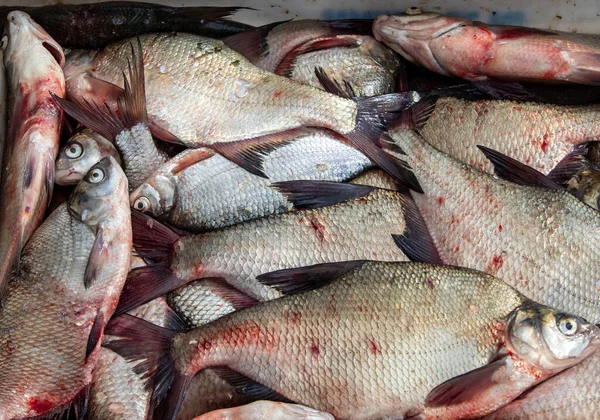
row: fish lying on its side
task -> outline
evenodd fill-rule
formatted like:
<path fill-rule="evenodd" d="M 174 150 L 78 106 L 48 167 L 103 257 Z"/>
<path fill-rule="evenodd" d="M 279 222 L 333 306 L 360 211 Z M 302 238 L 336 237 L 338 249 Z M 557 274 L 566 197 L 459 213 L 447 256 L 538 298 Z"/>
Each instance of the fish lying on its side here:
<path fill-rule="evenodd" d="M 291 181 L 274 184 L 294 202 L 296 212 L 271 216 L 200 234 L 183 236 L 147 216 L 136 212 L 132 218 L 134 229 L 134 246 L 140 257 L 158 260 L 155 264 L 132 270 L 120 299 L 118 313 L 124 313 L 149 300 L 173 290 L 196 279 L 218 278 L 254 299 L 263 300 L 279 297 L 279 292 L 258 282 L 255 277 L 264 272 L 313 264 L 358 259 L 375 259 L 387 261 L 406 261 L 407 257 L 398 249 L 398 244 L 418 241 L 430 245 L 430 258 L 436 259 L 436 253 L 424 224 L 408 193 L 374 188 L 370 186 L 313 181 Z"/>
<path fill-rule="evenodd" d="M 8 16 L 7 38 L 3 38 L 4 56 L 9 92 L 8 131 L 3 158 L 0 193 L 0 308 L 5 297 L 8 279 L 12 270 L 17 269 L 21 250 L 41 222 L 51 197 L 54 183 L 54 164 L 58 147 L 61 126 L 62 114 L 47 92 L 51 90 L 64 97 L 65 87 L 62 68 L 64 57 L 61 47 L 37 24 L 24 12 L 11 12 Z"/>
<path fill-rule="evenodd" d="M 598 418 L 600 407 L 600 383 L 598 379 L 598 371 L 600 367 L 600 352 L 596 352 L 580 364 L 563 372 L 539 385 L 508 405 L 485 417 L 485 420 L 541 420 L 594 419 Z"/>
<path fill-rule="evenodd" d="M 19 275 L 11 276 L 5 306 L 0 315 L 0 419 L 26 418 L 46 415 L 59 414 L 73 404 L 82 416 L 93 371 L 99 356 L 100 344 L 106 324 L 113 314 L 129 268 L 132 243 L 130 213 L 126 178 L 122 170 L 112 157 L 107 157 L 92 167 L 71 195 L 68 202 L 59 206 L 35 232 L 23 251 Z"/>
<path fill-rule="evenodd" d="M 154 135 L 158 138 L 194 148 L 207 146 L 251 171 L 257 154 L 276 145 L 280 132 L 304 126 L 312 126 L 330 129 L 343 136 L 376 164 L 398 179 L 402 179 L 415 190 L 419 190 L 417 179 L 409 178 L 409 171 L 382 151 L 378 144 L 388 119 L 420 98 L 413 92 L 352 99 L 343 98 L 262 70 L 220 41 L 190 34 L 173 34 L 148 34 L 140 36 L 145 69 L 145 85 L 149 125 Z M 77 99 L 82 96 L 99 103 L 113 104 L 122 87 L 122 70 L 127 67 L 127 60 L 131 53 L 131 39 L 112 44 L 97 53 L 78 53 L 69 57 L 65 70 L 68 97 Z M 240 141 L 262 136 L 262 143 Z"/>
<path fill-rule="evenodd" d="M 146 105 L 143 60 L 141 54 L 141 45 L 138 38 L 137 54 L 131 44 L 131 60 L 128 64 L 128 73 L 123 72 L 124 96 L 118 98 L 118 115 L 110 110 L 97 106 L 92 106 L 85 98 L 83 103 L 54 97 L 57 102 L 64 110 L 81 124 L 90 128 L 100 134 L 100 138 L 112 140 L 122 159 L 124 170 L 128 180 L 130 190 L 137 188 L 162 164 L 168 160 L 168 155 L 157 147 L 148 127 Z M 83 161 L 78 159 L 83 156 L 84 149 L 74 141 L 70 140 L 61 153 L 61 157 L 56 164 L 62 168 L 66 167 L 64 156 L 68 161 L 77 160 L 79 165 L 86 162 L 92 165 L 97 163 L 90 160 L 89 156 L 84 156 Z M 112 152 L 101 143 L 98 143 L 99 152 L 104 154 Z M 73 173 L 69 170 L 69 174 L 73 179 Z"/>
<path fill-rule="evenodd" d="M 554 82 L 570 82 L 592 85 L 600 85 L 600 35 L 571 33 L 522 27 L 489 25 L 481 22 L 474 22 L 467 19 L 445 16 L 438 13 L 428 13 L 412 8 L 405 15 L 379 16 L 373 24 L 373 32 L 376 38 L 392 48 L 408 60 L 415 62 L 435 72 L 477 81 L 491 79 Z"/>
<path fill-rule="evenodd" d="M 252 418 L 257 419 L 282 420 L 334 420 L 333 416 L 327 413 L 318 411 L 308 407 L 295 404 L 267 401 L 256 401 L 256 402 L 241 406 L 230 408 L 216 410 L 195 418 L 194 420 L 220 420 L 224 419 L 233 420 L 243 420 Z"/>
<path fill-rule="evenodd" d="M 30 7 L 10 6 L 0 7 L 0 21 L 4 21 L 8 13 L 15 10 L 25 11 L 37 22 L 62 46 L 66 48 L 99 48 L 122 39 L 150 32 L 172 32 L 177 31 L 194 33 L 215 38 L 220 38 L 251 29 L 251 26 L 223 19 L 242 8 L 238 7 L 170 7 L 152 3 L 120 1 L 113 1 L 90 4 L 58 4 L 39 7 Z"/>
<path fill-rule="evenodd" d="M 352 261 L 280 271 L 260 276 L 261 281 L 291 295 L 232 313 L 200 328 L 185 332 L 164 329 L 128 315 L 115 319 L 109 328 L 110 334 L 122 338 L 111 342 L 110 347 L 132 361 L 146 359 L 160 363 L 153 395 L 155 403 L 167 392 L 156 414 L 160 419 L 174 419 L 192 377 L 199 371 L 210 367 L 254 397 L 296 402 L 330 413 L 336 418 L 357 419 L 415 416 L 442 419 L 472 418 L 487 414 L 511 401 L 529 388 L 557 373 L 582 361 L 600 346 L 599 328 L 580 318 L 531 301 L 498 279 L 473 270 L 423 264 Z"/>

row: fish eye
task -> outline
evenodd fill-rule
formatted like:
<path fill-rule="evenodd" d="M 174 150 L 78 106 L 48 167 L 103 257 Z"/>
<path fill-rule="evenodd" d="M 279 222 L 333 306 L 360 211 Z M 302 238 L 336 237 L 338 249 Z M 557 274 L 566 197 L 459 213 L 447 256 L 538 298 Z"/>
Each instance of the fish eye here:
<path fill-rule="evenodd" d="M 576 334 L 579 329 L 579 321 L 575 318 L 567 316 L 563 316 L 557 320 L 557 325 L 561 333 L 567 336 L 572 336 Z"/>
<path fill-rule="evenodd" d="M 5 50 L 7 46 L 8 42 L 8 38 L 5 34 L 5 36 L 3 36 L 0 42 L 0 49 Z"/>
<path fill-rule="evenodd" d="M 150 208 L 150 202 L 148 198 L 144 197 L 140 197 L 135 200 L 133 205 L 134 209 L 144 212 L 148 211 Z"/>
<path fill-rule="evenodd" d="M 69 144 L 65 150 L 65 153 L 68 158 L 74 159 L 78 158 L 82 155 L 83 151 L 83 147 L 78 143 L 76 142 L 72 142 L 74 143 Z"/>
<path fill-rule="evenodd" d="M 99 168 L 94 168 L 90 173 L 88 177 L 88 180 L 92 183 L 98 183 L 104 180 L 105 176 L 105 172 L 103 170 Z"/>

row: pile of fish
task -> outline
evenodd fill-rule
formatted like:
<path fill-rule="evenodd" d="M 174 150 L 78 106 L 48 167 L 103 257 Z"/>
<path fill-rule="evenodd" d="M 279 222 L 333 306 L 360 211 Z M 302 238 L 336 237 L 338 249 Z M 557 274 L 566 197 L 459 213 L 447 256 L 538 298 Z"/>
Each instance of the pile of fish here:
<path fill-rule="evenodd" d="M 462 419 L 567 419 L 598 418 L 600 407 L 600 212 L 600 150 L 593 143 L 600 138 L 600 36 L 492 25 L 412 9 L 373 20 L 291 20 L 256 28 L 225 19 L 240 8 L 172 8 L 149 4 L 115 3 L 0 10 L 4 27 L 0 89 L 1 176 L 0 195 L 0 420 L 33 418 L 118 419 Z"/>

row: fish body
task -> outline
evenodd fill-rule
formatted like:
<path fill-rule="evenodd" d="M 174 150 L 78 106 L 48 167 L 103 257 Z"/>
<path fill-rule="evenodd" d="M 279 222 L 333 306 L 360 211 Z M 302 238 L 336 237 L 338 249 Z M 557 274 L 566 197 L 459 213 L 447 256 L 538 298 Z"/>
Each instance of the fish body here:
<path fill-rule="evenodd" d="M 220 368 L 222 373 L 234 378 L 234 372 L 274 392 L 276 396 L 331 413 L 335 418 L 366 419 L 420 415 L 424 418 L 472 418 L 488 413 L 509 402 L 531 386 L 562 370 L 580 362 L 599 346 L 597 327 L 575 317 L 530 301 L 500 280 L 473 270 L 421 264 L 370 262 L 345 263 L 340 276 L 332 281 L 330 274 L 320 284 L 318 273 L 332 266 L 327 264 L 307 268 L 306 282 L 323 287 L 264 303 L 230 314 L 200 328 L 183 333 L 166 330 L 129 318 L 111 326 L 111 333 L 121 337 L 112 348 L 133 360 L 159 354 L 162 361 L 167 354 L 173 362 L 165 365 L 166 376 L 173 386 L 161 414 L 165 419 L 173 418 L 190 379 L 204 368 Z M 292 269 L 294 278 L 291 282 L 285 272 L 274 273 L 275 278 L 264 277 L 265 282 L 284 289 L 302 280 L 301 271 Z M 462 401 L 445 395 L 446 385 L 456 390 L 469 389 L 469 397 Z"/>
<path fill-rule="evenodd" d="M 122 39 L 150 32 L 163 32 L 184 31 L 219 38 L 250 29 L 250 26 L 222 19 L 240 9 L 239 7 L 171 7 L 150 3 L 114 1 L 94 4 L 59 4 L 40 7 L 24 7 L 14 6 L 0 7 L 0 20 L 5 20 L 6 15 L 14 10 L 21 10 L 27 13 L 46 30 L 61 46 L 71 48 L 99 48 Z"/>
<path fill-rule="evenodd" d="M 438 99 L 435 103 L 431 116 L 424 121 L 420 133 L 431 145 L 461 161 L 488 172 L 493 172 L 493 166 L 475 146 L 482 145 L 500 152 L 532 167 L 545 174 L 551 172 L 565 157 L 574 152 L 578 145 L 597 139 L 600 135 L 600 106 L 596 104 L 582 105 L 556 105 L 504 100 L 482 100 L 472 101 L 448 97 Z"/>
<path fill-rule="evenodd" d="M 78 185 L 67 203 L 61 204 L 36 231 L 23 251 L 19 275 L 13 275 L 9 284 L 5 307 L 0 315 L 0 419 L 33 417 L 61 412 L 77 401 L 85 401 L 93 370 L 99 355 L 100 343 L 104 329 L 114 310 L 129 267 L 131 247 L 130 211 L 127 196 L 127 182 L 124 174 L 114 159 L 108 157 L 96 164 Z"/>
<path fill-rule="evenodd" d="M 327 413 L 321 412 L 301 405 L 268 401 L 258 401 L 253 403 L 237 407 L 217 410 L 208 413 L 194 419 L 195 420 L 219 420 L 225 418 L 233 420 L 237 419 L 241 420 L 249 418 L 268 418 L 274 420 L 295 420 L 299 419 L 314 420 L 333 420 L 333 416 Z"/>
<path fill-rule="evenodd" d="M 600 321 L 600 297 L 597 280 L 600 276 L 600 266 L 596 257 L 600 251 L 594 238 L 600 231 L 600 214 L 578 200 L 567 191 L 520 185 L 505 181 L 460 162 L 430 145 L 415 132 L 400 127 L 391 133 L 394 143 L 407 154 L 406 158 L 426 193 L 413 196 L 434 240 L 442 261 L 446 264 L 467 267 L 484 271 L 502 279 L 523 293 L 544 304 L 560 306 L 595 322 Z"/>
<path fill-rule="evenodd" d="M 18 266 L 19 255 L 24 245 L 41 222 L 52 193 L 54 172 L 54 163 L 58 147 L 62 115 L 59 108 L 50 97 L 49 90 L 54 91 L 58 95 L 64 96 L 65 86 L 61 67 L 64 62 L 64 56 L 61 47 L 37 24 L 24 12 L 12 12 L 8 15 L 7 40 L 4 56 L 9 94 L 8 109 L 9 123 L 1 178 L 0 229 L 0 303 L 3 299 L 10 271 Z"/>
<path fill-rule="evenodd" d="M 522 27 L 491 25 L 466 19 L 446 16 L 436 13 L 413 13 L 405 15 L 380 16 L 374 21 L 373 30 L 376 39 L 382 41 L 409 60 L 417 63 L 435 72 L 477 81 L 490 79 L 574 83 L 596 85 L 600 84 L 600 39 L 599 35 L 571 33 Z"/>
<path fill-rule="evenodd" d="M 270 187 L 271 182 L 298 180 L 347 181 L 372 165 L 371 161 L 359 151 L 351 147 L 339 136 L 327 130 L 309 129 L 290 136 L 290 142 L 277 148 L 262 158 L 262 170 L 268 179 L 252 174 L 229 160 L 207 149 L 183 152 L 165 164 L 132 193 L 130 199 L 133 207 L 181 229 L 198 232 L 223 227 L 262 217 L 289 211 L 294 207 L 284 194 Z"/>
<path fill-rule="evenodd" d="M 332 40 L 322 41 L 318 39 L 312 42 L 316 45 L 313 51 L 305 46 L 308 52 L 299 51 L 296 58 L 287 70 L 283 69 L 284 73 L 277 73 L 290 76 L 292 80 L 322 89 L 321 84 L 315 73 L 316 68 L 321 68 L 330 79 L 348 82 L 357 96 L 375 96 L 395 92 L 400 62 L 396 54 L 387 47 L 370 36 L 350 35 L 344 35 Z M 320 49 L 319 42 L 330 43 L 332 47 Z M 337 48 L 336 43 L 343 45 Z"/>
<path fill-rule="evenodd" d="M 518 420 L 537 419 L 541 420 L 594 419 L 599 418 L 600 400 L 600 384 L 597 379 L 597 373 L 600 368 L 600 353 L 596 352 L 580 364 L 553 377 L 534 388 L 520 398 L 484 418 L 488 420 Z"/>

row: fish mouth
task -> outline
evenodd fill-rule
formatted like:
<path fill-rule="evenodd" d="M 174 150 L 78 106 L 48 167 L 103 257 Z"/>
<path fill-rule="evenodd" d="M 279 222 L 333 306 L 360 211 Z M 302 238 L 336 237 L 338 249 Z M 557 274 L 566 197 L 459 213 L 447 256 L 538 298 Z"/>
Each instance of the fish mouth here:
<path fill-rule="evenodd" d="M 78 183 L 78 181 L 82 178 L 82 174 L 77 174 L 77 171 L 73 168 L 69 169 L 63 169 L 55 171 L 55 180 L 56 184 L 63 186 L 73 185 Z"/>
<path fill-rule="evenodd" d="M 8 24 L 5 29 L 5 34 L 24 32 L 29 32 L 32 36 L 40 41 L 42 45 L 52 56 L 60 66 L 64 68 L 65 60 L 64 52 L 60 46 L 44 29 L 31 19 L 31 17 L 26 13 L 19 11 L 12 11 L 7 16 Z"/>

